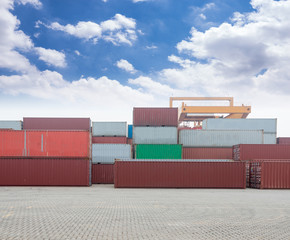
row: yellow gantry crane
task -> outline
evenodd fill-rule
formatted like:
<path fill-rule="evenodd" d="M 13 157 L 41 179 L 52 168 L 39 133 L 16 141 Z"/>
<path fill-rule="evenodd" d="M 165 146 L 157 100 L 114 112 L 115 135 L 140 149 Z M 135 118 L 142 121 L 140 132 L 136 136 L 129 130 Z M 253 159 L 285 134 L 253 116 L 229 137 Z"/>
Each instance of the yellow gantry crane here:
<path fill-rule="evenodd" d="M 195 125 L 200 125 L 201 121 L 208 118 L 219 118 L 218 114 L 229 114 L 223 118 L 246 118 L 251 111 L 251 106 L 234 106 L 234 102 L 233 97 L 170 97 L 170 107 L 173 107 L 173 101 L 229 101 L 229 106 L 188 106 L 183 102 L 181 107 L 179 110 L 179 122 L 184 122 L 188 121 L 195 122 Z"/>

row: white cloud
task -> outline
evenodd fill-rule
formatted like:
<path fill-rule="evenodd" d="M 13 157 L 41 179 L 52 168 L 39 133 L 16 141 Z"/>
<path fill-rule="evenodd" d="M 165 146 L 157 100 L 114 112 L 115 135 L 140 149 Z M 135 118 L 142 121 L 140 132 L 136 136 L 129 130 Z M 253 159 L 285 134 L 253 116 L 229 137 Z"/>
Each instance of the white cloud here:
<path fill-rule="evenodd" d="M 76 55 L 80 56 L 81 55 L 79 51 L 77 50 L 74 51 Z"/>
<path fill-rule="evenodd" d="M 65 54 L 61 52 L 51 49 L 47 49 L 40 47 L 36 47 L 35 49 L 37 54 L 39 55 L 39 59 L 43 61 L 47 64 L 51 66 L 60 67 L 65 67 L 66 65 Z"/>
<path fill-rule="evenodd" d="M 132 64 L 127 61 L 127 60 L 122 59 L 118 61 L 117 60 L 116 65 L 117 67 L 126 71 L 133 74 L 137 72 Z"/>
<path fill-rule="evenodd" d="M 149 0 L 132 0 L 133 3 L 144 2 L 151 1 Z"/>
<path fill-rule="evenodd" d="M 152 46 L 146 46 L 145 48 L 149 50 L 153 49 L 157 49 L 158 47 L 154 45 L 150 45 Z"/>
<path fill-rule="evenodd" d="M 54 22 L 49 25 L 44 24 L 40 21 L 37 21 L 35 27 L 37 27 L 41 24 L 51 29 L 65 32 L 73 36 L 83 39 L 88 40 L 92 40 L 95 44 L 100 39 L 111 42 L 115 45 L 126 44 L 131 45 L 135 42 L 137 38 L 136 27 L 136 23 L 135 19 L 131 18 L 127 18 L 127 17 L 120 14 L 116 14 L 112 19 L 104 21 L 99 24 L 89 21 L 86 22 L 82 21 L 78 22 L 75 26 L 70 24 L 64 25 L 59 24 L 58 22 Z"/>
<path fill-rule="evenodd" d="M 17 3 L 25 5 L 27 4 L 31 4 L 33 6 L 38 9 L 42 7 L 42 3 L 38 0 L 16 0 Z"/>

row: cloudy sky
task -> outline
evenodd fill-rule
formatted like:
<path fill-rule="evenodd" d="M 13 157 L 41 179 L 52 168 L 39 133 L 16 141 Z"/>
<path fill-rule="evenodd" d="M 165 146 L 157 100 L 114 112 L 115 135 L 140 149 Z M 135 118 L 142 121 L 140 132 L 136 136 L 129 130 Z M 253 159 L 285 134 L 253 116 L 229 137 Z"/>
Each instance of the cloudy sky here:
<path fill-rule="evenodd" d="M 278 136 L 290 136 L 289 118 L 290 114 L 290 0 L 245 0 L 241 1 L 235 0 L 121 0 L 0 0 L 0 119 L 20 119 L 24 116 L 66 116 L 89 117 L 93 120 L 124 120 L 132 123 L 132 107 L 137 106 L 169 106 L 169 96 L 233 96 L 237 104 L 252 105 L 252 112 L 249 117 L 278 118 Z"/>

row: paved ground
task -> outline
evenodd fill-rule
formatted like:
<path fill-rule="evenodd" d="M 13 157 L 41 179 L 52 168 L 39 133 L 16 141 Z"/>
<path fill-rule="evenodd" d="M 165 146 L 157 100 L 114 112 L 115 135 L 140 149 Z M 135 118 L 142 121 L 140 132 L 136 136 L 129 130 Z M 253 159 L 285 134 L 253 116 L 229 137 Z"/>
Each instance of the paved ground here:
<path fill-rule="evenodd" d="M 114 189 L 112 185 L 95 185 L 89 188 L 83 187 L 76 188 L 68 187 L 0 187 L 0 239 L 264 239 L 290 239 L 290 190 L 256 190 L 252 189 L 242 190 L 188 189 Z"/>

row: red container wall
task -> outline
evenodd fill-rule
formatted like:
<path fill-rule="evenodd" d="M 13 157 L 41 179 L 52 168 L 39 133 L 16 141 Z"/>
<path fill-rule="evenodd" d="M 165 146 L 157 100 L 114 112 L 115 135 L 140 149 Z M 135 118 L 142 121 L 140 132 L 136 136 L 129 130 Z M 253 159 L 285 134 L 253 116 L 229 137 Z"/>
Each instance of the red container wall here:
<path fill-rule="evenodd" d="M 176 126 L 177 128 L 178 122 L 178 108 L 134 108 L 133 111 L 133 125 L 136 126 Z"/>
<path fill-rule="evenodd" d="M 92 164 L 92 184 L 113 184 L 114 182 L 114 164 Z"/>
<path fill-rule="evenodd" d="M 109 143 L 116 144 L 126 144 L 127 142 L 127 138 L 125 137 L 92 137 L 92 143 L 107 144 L 111 144 Z"/>
<path fill-rule="evenodd" d="M 131 138 L 127 138 L 127 144 L 133 145 L 133 139 Z"/>
<path fill-rule="evenodd" d="M 89 186 L 90 176 L 90 160 L 86 159 L 68 158 L 0 158 L 0 185 L 3 186 Z"/>
<path fill-rule="evenodd" d="M 182 158 L 185 159 L 232 159 L 232 148 L 183 148 L 182 151 L 183 151 Z"/>
<path fill-rule="evenodd" d="M 290 145 L 290 137 L 279 137 L 281 138 L 277 138 L 277 144 L 279 144 Z"/>
<path fill-rule="evenodd" d="M 26 130 L 83 130 L 90 131 L 91 123 L 90 118 L 23 118 L 23 129 Z"/>
<path fill-rule="evenodd" d="M 30 156 L 61 157 L 86 157 L 90 158 L 91 154 L 90 133 L 87 131 L 11 131 L 0 131 L 0 156 Z"/>
<path fill-rule="evenodd" d="M 115 188 L 128 187 L 166 188 L 246 188 L 246 171 L 244 162 L 166 162 L 124 161 L 115 161 L 114 180 Z"/>
<path fill-rule="evenodd" d="M 240 144 L 242 145 L 237 145 L 233 146 L 233 159 L 237 161 L 243 160 L 264 159 L 290 159 L 290 146 L 288 145 L 263 144 Z"/>

